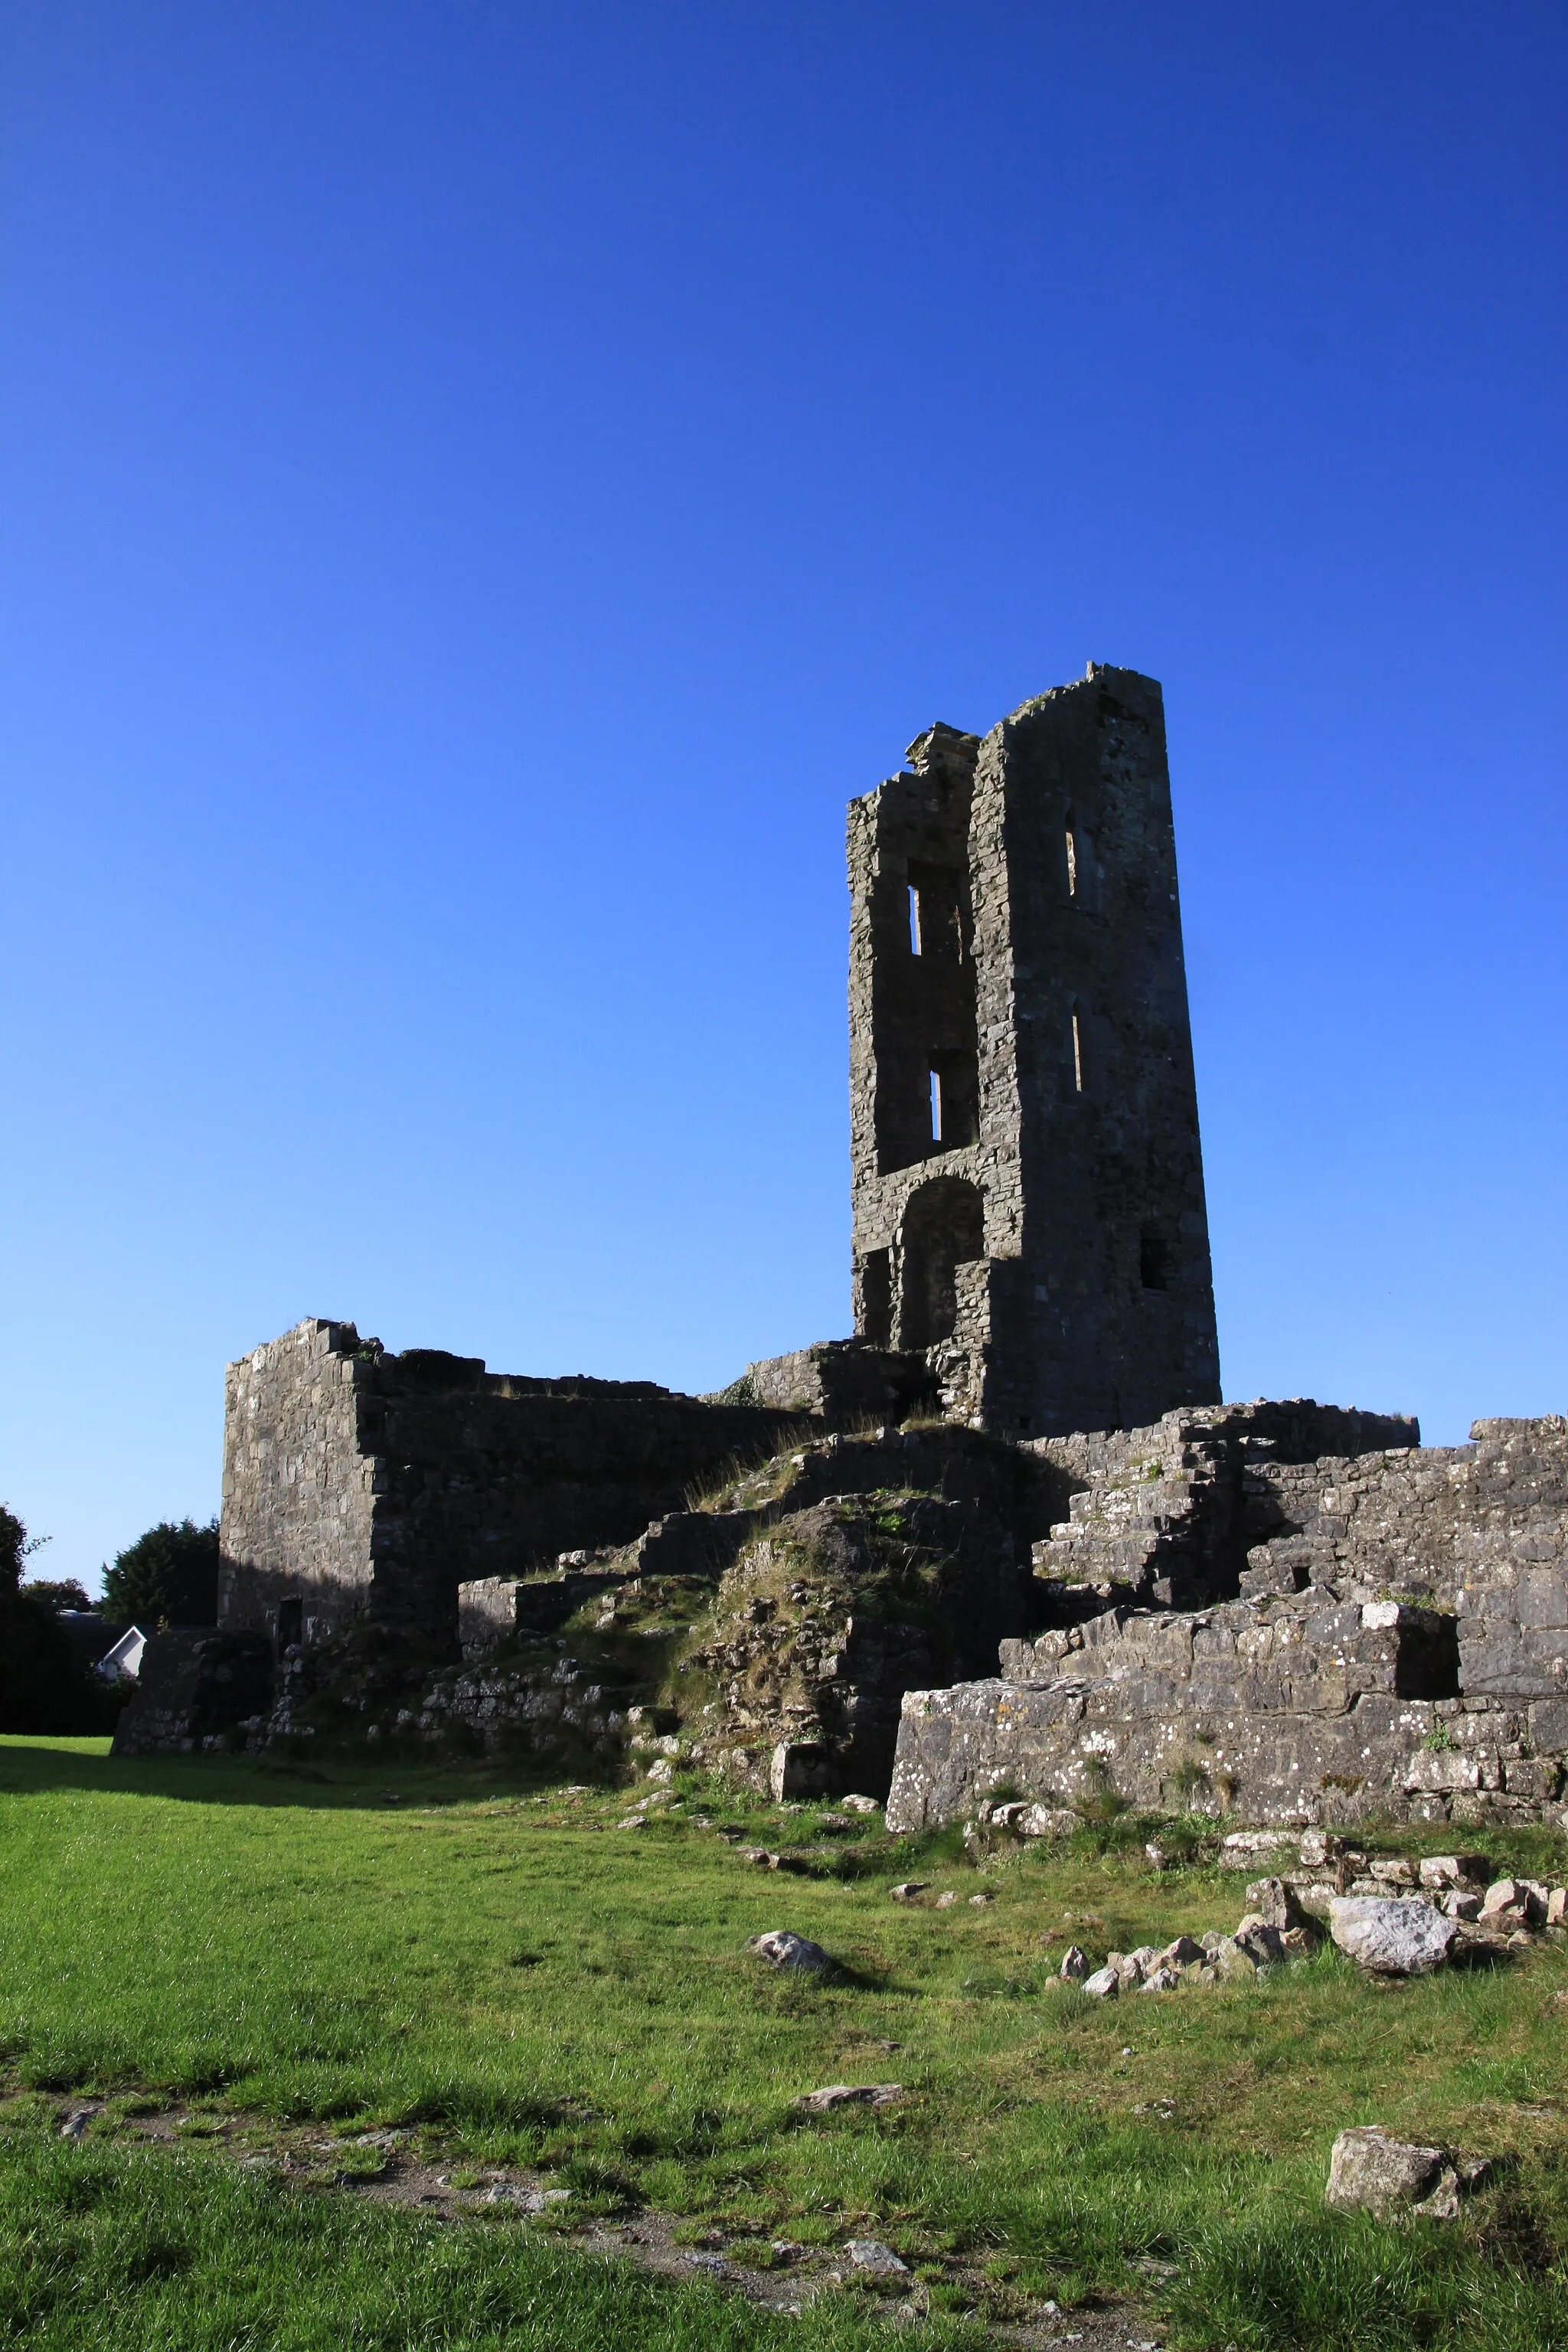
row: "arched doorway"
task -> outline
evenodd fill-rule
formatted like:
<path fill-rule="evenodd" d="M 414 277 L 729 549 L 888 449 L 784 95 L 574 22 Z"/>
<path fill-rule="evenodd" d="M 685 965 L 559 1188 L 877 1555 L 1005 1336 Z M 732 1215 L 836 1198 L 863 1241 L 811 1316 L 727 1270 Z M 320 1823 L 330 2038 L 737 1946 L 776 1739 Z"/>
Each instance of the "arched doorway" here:
<path fill-rule="evenodd" d="M 984 1255 L 983 1196 L 978 1186 L 965 1179 L 944 1176 L 920 1187 L 909 1199 L 900 1226 L 900 1346 L 916 1351 L 939 1344 L 952 1335 L 957 1317 L 956 1266 Z"/>

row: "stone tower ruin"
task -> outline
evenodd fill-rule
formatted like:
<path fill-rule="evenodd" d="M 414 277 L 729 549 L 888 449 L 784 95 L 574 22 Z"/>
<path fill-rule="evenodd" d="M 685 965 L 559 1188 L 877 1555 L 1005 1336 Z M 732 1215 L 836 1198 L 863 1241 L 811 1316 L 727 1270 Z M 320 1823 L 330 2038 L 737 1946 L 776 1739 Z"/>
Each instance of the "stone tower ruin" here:
<path fill-rule="evenodd" d="M 1137 672 L 1092 663 L 1084 678 L 1028 700 L 981 739 L 939 723 L 910 746 L 908 769 L 850 805 L 848 827 L 854 1303 L 857 1334 L 870 1346 L 925 1354 L 947 1413 L 1014 1438 L 1148 1424 L 1173 1407 L 1219 1402 L 1218 1357 L 1161 687 Z"/>

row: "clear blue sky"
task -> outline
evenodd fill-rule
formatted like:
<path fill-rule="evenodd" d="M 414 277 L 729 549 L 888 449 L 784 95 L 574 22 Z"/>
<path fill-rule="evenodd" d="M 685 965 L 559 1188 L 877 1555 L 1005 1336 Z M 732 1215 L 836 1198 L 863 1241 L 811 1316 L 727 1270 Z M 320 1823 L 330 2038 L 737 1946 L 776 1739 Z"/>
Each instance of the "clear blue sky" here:
<path fill-rule="evenodd" d="M 582 1369 L 708 1389 L 754 1358 L 848 1328 L 843 812 L 934 718 L 975 730 L 1096 657 L 1153 672 L 1166 693 L 1226 1389 L 1417 1410 L 1431 1440 L 1462 1438 L 1472 1415 L 1565 1408 L 1564 279 L 1568 20 L 1557 5 L 1251 6 L 842 0 L 687 5 L 13 0 L 0 28 L 0 768 L 5 850 L 0 1493 L 54 1541 L 37 1572 L 87 1574 L 152 1520 L 217 1507 L 223 1362 L 312 1312 L 531 1372 Z"/>

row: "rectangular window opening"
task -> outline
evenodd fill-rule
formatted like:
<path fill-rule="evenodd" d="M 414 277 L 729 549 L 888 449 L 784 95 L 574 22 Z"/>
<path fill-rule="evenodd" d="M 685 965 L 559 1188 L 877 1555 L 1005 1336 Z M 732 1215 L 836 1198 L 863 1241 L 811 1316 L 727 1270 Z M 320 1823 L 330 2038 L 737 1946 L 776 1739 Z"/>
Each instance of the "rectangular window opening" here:
<path fill-rule="evenodd" d="M 963 956 L 960 877 L 956 870 L 911 863 L 907 870 L 910 954 L 932 961 L 962 961 Z"/>
<path fill-rule="evenodd" d="M 978 1097 L 977 1069 L 973 1056 L 946 1053 L 930 1068 L 931 1133 L 933 1149 L 951 1150 L 973 1145 L 978 1139 Z"/>
<path fill-rule="evenodd" d="M 1080 1015 L 1079 1009 L 1075 1006 L 1071 1018 L 1071 1037 L 1075 1091 L 1081 1096 L 1084 1090 L 1084 1067 Z"/>
<path fill-rule="evenodd" d="M 1140 1266 L 1142 1287 L 1150 1290 L 1163 1291 L 1168 1288 L 1171 1263 L 1169 1247 L 1162 1236 L 1154 1232 L 1146 1229 L 1141 1238 Z"/>
<path fill-rule="evenodd" d="M 862 1336 L 873 1346 L 885 1349 L 891 1344 L 891 1316 L 892 1296 L 890 1254 L 887 1248 L 868 1252 L 862 1262 L 861 1274 Z"/>

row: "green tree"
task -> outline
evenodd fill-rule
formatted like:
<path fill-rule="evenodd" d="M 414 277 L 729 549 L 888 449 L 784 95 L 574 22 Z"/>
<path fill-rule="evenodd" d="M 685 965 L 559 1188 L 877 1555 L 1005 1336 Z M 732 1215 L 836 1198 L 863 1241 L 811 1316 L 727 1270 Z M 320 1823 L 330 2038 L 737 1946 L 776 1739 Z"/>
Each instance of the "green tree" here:
<path fill-rule="evenodd" d="M 23 1559 L 35 1546 L 29 1539 L 24 1522 L 5 1506 L 0 1504 L 0 1597 L 16 1594 L 20 1583 Z"/>
<path fill-rule="evenodd" d="M 29 1538 L 23 1520 L 6 1507 L 0 1504 L 0 1731 L 52 1735 L 89 1734 L 110 1730 L 125 1696 L 106 1686 L 81 1656 L 59 1621 L 58 1606 L 21 1583 L 22 1562 L 42 1539 Z"/>
<path fill-rule="evenodd" d="M 216 1519 L 200 1528 L 188 1518 L 179 1523 L 160 1522 L 121 1552 L 103 1573 L 103 1607 L 110 1617 L 135 1622 L 150 1633 L 162 1620 L 174 1625 L 216 1624 L 219 1559 L 218 1524 Z"/>
<path fill-rule="evenodd" d="M 91 1612 L 95 1605 L 79 1580 L 68 1579 L 60 1580 L 30 1580 L 19 1589 L 27 1600 L 43 1603 L 55 1611 Z"/>

